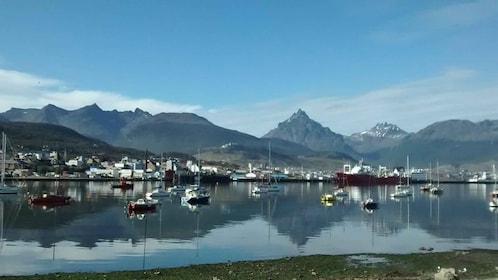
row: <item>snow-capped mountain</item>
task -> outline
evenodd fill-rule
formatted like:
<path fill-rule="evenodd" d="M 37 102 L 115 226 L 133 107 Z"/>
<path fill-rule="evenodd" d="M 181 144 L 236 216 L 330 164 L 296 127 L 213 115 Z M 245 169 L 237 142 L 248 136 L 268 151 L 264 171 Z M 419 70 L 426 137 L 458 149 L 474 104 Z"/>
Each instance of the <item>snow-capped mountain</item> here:
<path fill-rule="evenodd" d="M 395 139 L 399 139 L 404 137 L 408 135 L 408 133 L 397 126 L 397 125 L 385 122 L 381 123 L 378 123 L 372 128 L 368 130 L 357 133 L 351 135 L 350 138 L 355 141 L 365 141 L 366 137 L 372 138 Z"/>

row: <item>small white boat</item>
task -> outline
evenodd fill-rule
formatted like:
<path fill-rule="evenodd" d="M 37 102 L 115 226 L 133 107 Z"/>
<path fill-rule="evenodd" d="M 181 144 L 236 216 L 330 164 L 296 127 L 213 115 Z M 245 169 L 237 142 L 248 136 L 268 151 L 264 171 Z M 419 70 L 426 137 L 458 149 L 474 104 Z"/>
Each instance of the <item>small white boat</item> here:
<path fill-rule="evenodd" d="M 186 189 L 187 188 L 183 185 L 174 185 L 174 186 L 167 188 L 168 192 L 184 192 Z"/>
<path fill-rule="evenodd" d="M 489 203 L 489 207 L 492 208 L 497 208 L 498 206 L 498 198 L 493 198 Z"/>
<path fill-rule="evenodd" d="M 338 197 L 344 197 L 349 195 L 349 192 L 344 190 L 345 189 L 341 188 L 337 190 L 334 193 L 335 196 Z"/>
<path fill-rule="evenodd" d="M 278 185 L 270 184 L 263 184 L 252 189 L 252 193 L 255 194 L 259 194 L 273 192 L 279 192 L 280 190 L 280 189 Z"/>
<path fill-rule="evenodd" d="M 374 209 L 378 208 L 378 202 L 375 202 L 372 198 L 368 198 L 360 203 L 361 207 L 365 209 Z"/>
<path fill-rule="evenodd" d="M 159 189 L 155 189 L 151 192 L 147 192 L 146 195 L 147 198 L 154 198 L 167 197 L 171 196 L 171 192 L 163 190 L 164 189 L 157 188 Z"/>
<path fill-rule="evenodd" d="M 443 193 L 443 189 L 442 188 L 438 186 L 435 186 L 430 189 L 430 193 L 435 195 L 439 195 Z"/>
<path fill-rule="evenodd" d="M 411 191 L 407 190 L 404 190 L 400 191 L 396 191 L 396 192 L 391 194 L 391 197 L 394 198 L 403 198 L 407 197 L 412 196 L 412 195 Z"/>
<path fill-rule="evenodd" d="M 209 203 L 210 198 L 210 194 L 207 189 L 203 188 L 200 187 L 196 185 L 192 185 L 191 187 L 185 190 L 185 199 L 188 203 L 193 204 L 205 204 Z"/>

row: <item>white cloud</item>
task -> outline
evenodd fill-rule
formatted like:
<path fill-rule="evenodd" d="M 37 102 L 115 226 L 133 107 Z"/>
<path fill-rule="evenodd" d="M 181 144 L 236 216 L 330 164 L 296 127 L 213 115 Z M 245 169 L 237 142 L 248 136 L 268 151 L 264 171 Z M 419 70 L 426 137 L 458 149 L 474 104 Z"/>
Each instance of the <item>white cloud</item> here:
<path fill-rule="evenodd" d="M 193 112 L 201 109 L 202 107 L 198 105 L 186 104 L 178 104 L 144 98 L 131 98 L 118 93 L 92 90 L 86 90 L 68 89 L 66 85 L 61 81 L 54 79 L 45 78 L 30 74 L 11 70 L 0 69 L 0 98 L 5 101 L 0 104 L 0 111 L 3 112 L 8 110 L 13 107 L 24 108 L 40 108 L 48 104 L 52 104 L 65 109 L 70 110 L 77 109 L 87 105 L 95 103 L 105 110 L 112 110 L 116 109 L 120 111 L 133 110 L 136 108 L 140 108 L 154 114 L 162 112 Z"/>
<path fill-rule="evenodd" d="M 467 69 L 449 68 L 437 76 L 347 96 L 330 93 L 320 96 L 314 96 L 310 93 L 295 94 L 281 98 L 274 98 L 248 104 L 226 104 L 218 108 L 203 108 L 199 105 L 170 103 L 165 101 L 143 98 L 136 98 L 125 96 L 119 93 L 90 90 L 67 89 L 62 81 L 9 70 L 0 70 L 0 112 L 5 112 L 12 107 L 25 108 L 40 108 L 48 104 L 52 104 L 68 110 L 74 110 L 95 103 L 105 110 L 127 111 L 139 108 L 154 114 L 162 112 L 193 112 L 208 119 L 215 124 L 229 129 L 233 129 L 259 137 L 263 135 L 287 119 L 301 107 L 313 119 L 337 133 L 347 135 L 373 127 L 378 122 L 391 122 L 410 132 L 415 132 L 437 121 L 452 119 L 467 119 L 473 121 L 480 121 L 486 119 L 498 119 L 495 107 L 498 102 L 498 83 L 495 78 L 483 82 L 477 73 Z"/>
<path fill-rule="evenodd" d="M 486 119 L 498 119 L 498 114 L 495 109 L 495 104 L 498 104 L 498 83 L 479 85 L 474 80 L 475 72 L 464 69 L 449 69 L 438 76 L 357 94 L 353 96 L 329 96 L 313 98 L 304 98 L 294 97 L 264 104 L 245 105 L 243 109 L 233 106 L 217 110 L 217 113 L 207 113 L 207 118 L 221 126 L 238 130 L 257 136 L 261 136 L 289 117 L 300 108 L 306 111 L 311 118 L 337 133 L 347 135 L 373 127 L 376 123 L 385 121 L 393 123 L 410 132 L 415 132 L 437 121 L 452 119 L 467 119 L 473 121 L 480 121 Z"/>
<path fill-rule="evenodd" d="M 493 0 L 480 0 L 482 1 L 464 2 L 454 2 L 450 5 L 435 8 L 408 15 L 395 18 L 387 23 L 379 29 L 371 33 L 369 37 L 375 41 L 391 43 L 396 42 L 411 42 L 427 36 L 435 32 L 441 32 L 461 28 L 466 28 L 478 25 L 497 16 L 498 16 L 498 2 Z"/>

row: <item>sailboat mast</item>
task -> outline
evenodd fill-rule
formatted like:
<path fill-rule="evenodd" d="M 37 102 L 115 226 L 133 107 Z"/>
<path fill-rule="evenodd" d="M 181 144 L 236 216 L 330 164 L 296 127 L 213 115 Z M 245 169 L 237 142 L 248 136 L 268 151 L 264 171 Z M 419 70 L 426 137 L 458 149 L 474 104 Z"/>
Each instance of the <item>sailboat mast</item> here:
<path fill-rule="evenodd" d="M 1 179 L 0 186 L 3 186 L 5 178 L 6 160 L 6 136 L 5 132 L 2 132 L 2 162 Z"/>

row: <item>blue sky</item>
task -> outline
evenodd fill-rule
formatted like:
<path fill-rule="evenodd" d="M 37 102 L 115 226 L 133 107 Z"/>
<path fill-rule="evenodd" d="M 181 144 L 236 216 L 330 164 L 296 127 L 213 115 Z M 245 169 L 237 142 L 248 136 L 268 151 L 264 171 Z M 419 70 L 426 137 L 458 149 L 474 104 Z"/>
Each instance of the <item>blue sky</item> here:
<path fill-rule="evenodd" d="M 301 108 L 313 119 L 337 133 L 346 135 L 371 128 L 378 122 L 391 122 L 410 132 L 415 132 L 434 122 L 449 119 L 468 119 L 474 121 L 498 118 L 498 1 L 396 1 L 392 0 L 366 1 L 257 1 L 220 0 L 142 1 L 115 0 L 103 1 L 33 1 L 3 0 L 0 6 L 0 113 L 12 108 L 41 108 L 49 103 L 70 110 L 96 103 L 104 110 L 133 110 L 138 107 L 153 114 L 164 112 L 193 112 L 220 126 L 258 136 L 262 136 Z"/>

